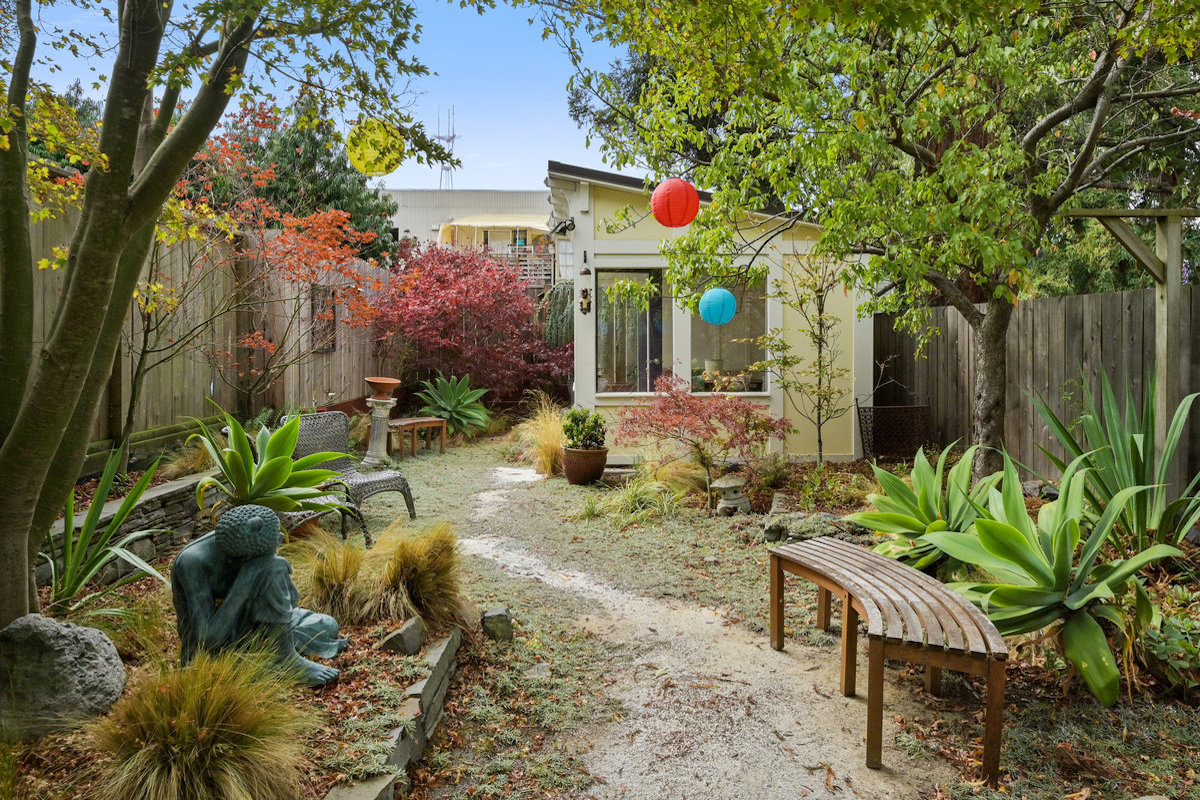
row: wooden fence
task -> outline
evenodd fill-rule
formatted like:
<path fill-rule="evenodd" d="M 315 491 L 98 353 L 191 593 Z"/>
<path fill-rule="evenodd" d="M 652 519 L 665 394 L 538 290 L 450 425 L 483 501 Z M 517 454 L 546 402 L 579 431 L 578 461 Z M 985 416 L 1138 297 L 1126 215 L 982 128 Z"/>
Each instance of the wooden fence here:
<path fill-rule="evenodd" d="M 1040 393 L 1061 418 L 1072 421 L 1080 414 L 1084 381 L 1098 393 L 1101 372 L 1106 371 L 1121 401 L 1128 380 L 1139 403 L 1145 383 L 1155 368 L 1155 302 L 1153 289 L 1111 293 L 1036 299 L 1019 303 L 1008 329 L 1005 442 L 1009 453 L 1035 471 L 1046 475 L 1052 465 L 1037 445 L 1051 446 L 1055 441 L 1028 398 L 1031 392 Z M 896 405 L 927 401 L 931 407 L 935 440 L 940 443 L 970 439 L 972 401 L 975 377 L 974 341 L 970 327 L 957 311 L 949 307 L 933 309 L 931 323 L 939 331 L 918 355 L 913 337 L 895 332 L 891 315 L 876 315 L 874 322 L 875 362 L 886 362 L 883 379 L 895 381 L 876 392 L 875 405 Z M 1184 364 L 1159 366 L 1172 371 L 1186 370 L 1185 394 L 1200 390 L 1200 346 L 1191 346 L 1194 331 L 1200 330 L 1200 287 L 1184 286 L 1183 304 L 1190 326 L 1174 333 L 1183 341 Z M 1194 409 L 1187 442 L 1187 475 L 1200 471 L 1200 407 Z"/>
<path fill-rule="evenodd" d="M 362 378 L 378 373 L 381 368 L 369 330 L 334 324 L 331 340 L 313 348 L 314 325 L 307 289 L 293 290 L 292 311 L 277 302 L 275 310 L 249 322 L 245 316 L 231 313 L 220 317 L 170 360 L 149 372 L 135 408 L 133 431 L 147 431 L 186 422 L 189 417 L 210 417 L 215 411 L 208 397 L 232 411 L 238 404 L 236 361 L 246 355 L 237 345 L 238 336 L 258 326 L 277 342 L 292 337 L 301 355 L 264 394 L 255 399 L 255 405 L 310 407 L 336 404 L 362 396 L 367 390 Z M 188 291 L 184 306 L 173 318 L 176 327 L 171 336 L 185 336 L 196 323 L 225 302 L 235 287 L 231 271 L 209 270 Z M 47 339 L 63 283 L 62 270 L 42 269 L 35 275 L 34 338 L 36 347 Z M 196 252 L 190 245 L 178 245 L 159 252 L 159 279 L 169 293 L 184 286 L 198 271 L 199 259 L 215 253 Z M 122 393 L 120 408 L 128 402 L 132 362 L 128 348 L 124 346 L 118 368 L 123 379 L 114 382 L 101 400 L 91 439 L 97 442 L 113 438 L 115 431 L 109 410 L 113 386 Z M 51 219 L 34 227 L 32 244 L 35 258 L 50 257 L 53 246 L 70 241 L 75 218 Z M 136 304 L 131 304 L 125 336 L 132 337 L 137 324 Z"/>

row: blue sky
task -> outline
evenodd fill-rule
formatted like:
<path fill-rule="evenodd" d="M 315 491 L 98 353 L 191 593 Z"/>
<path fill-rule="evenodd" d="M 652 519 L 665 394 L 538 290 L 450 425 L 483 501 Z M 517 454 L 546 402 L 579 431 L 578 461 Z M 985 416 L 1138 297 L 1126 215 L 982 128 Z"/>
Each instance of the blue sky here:
<path fill-rule="evenodd" d="M 421 39 L 411 50 L 433 73 L 414 81 L 411 113 L 436 134 L 440 117 L 443 134 L 447 131 L 446 114 L 453 108 L 457 138 L 453 151 L 463 164 L 453 174 L 454 189 L 543 189 L 548 159 L 605 170 L 598 147 L 586 148 L 584 131 L 578 129 L 567 113 L 566 84 L 573 67 L 555 40 L 542 40 L 542 25 L 530 9 L 516 9 L 501 3 L 483 14 L 443 1 L 417 3 Z M 92 90 L 91 85 L 108 67 L 107 62 L 63 59 L 59 54 L 62 72 L 35 76 L 63 90 L 79 77 L 88 96 L 102 96 L 106 89 Z M 79 10 L 66 3 L 41 8 L 42 22 L 90 33 L 112 30 L 95 10 Z M 407 163 L 380 181 L 388 188 L 439 188 L 441 169 L 413 163 Z M 605 66 L 620 54 L 602 45 L 591 45 L 588 55 L 589 64 Z"/>
<path fill-rule="evenodd" d="M 420 3 L 417 17 L 423 27 L 421 40 L 412 50 L 435 74 L 419 80 L 415 88 L 424 93 L 414 100 L 413 113 L 436 133 L 440 107 L 442 132 L 447 132 L 446 113 L 453 106 L 455 116 L 455 153 L 463 165 L 452 175 L 455 189 L 543 189 L 547 159 L 605 170 L 598 147 L 586 148 L 585 135 L 568 116 L 565 87 L 573 69 L 556 41 L 541 39 L 543 26 L 537 18 L 530 26 L 531 11 L 499 5 L 481 15 L 447 3 Z M 439 169 L 411 163 L 382 179 L 388 188 L 439 188 Z M 617 51 L 592 45 L 588 62 L 602 67 L 617 56 Z"/>

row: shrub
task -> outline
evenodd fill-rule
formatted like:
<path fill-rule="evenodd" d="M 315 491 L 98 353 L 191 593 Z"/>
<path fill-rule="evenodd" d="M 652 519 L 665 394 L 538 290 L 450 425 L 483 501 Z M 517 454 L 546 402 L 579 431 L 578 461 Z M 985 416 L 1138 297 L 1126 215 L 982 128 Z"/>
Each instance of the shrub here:
<path fill-rule="evenodd" d="M 581 408 L 572 408 L 565 413 L 562 428 L 566 442 L 565 447 L 572 449 L 587 449 L 598 450 L 604 448 L 606 432 L 604 419 L 599 413 Z"/>
<path fill-rule="evenodd" d="M 615 440 L 636 444 L 670 443 L 696 460 L 706 472 L 706 490 L 711 486 L 713 469 L 734 456 L 746 463 L 759 455 L 770 439 L 783 437 L 791 427 L 785 419 L 772 417 L 761 407 L 744 398 L 722 394 L 698 396 L 691 393 L 689 381 L 665 374 L 657 380 L 654 399 L 647 405 L 632 406 L 621 411 Z"/>
<path fill-rule="evenodd" d="M 457 539 L 447 523 L 439 523 L 419 533 L 408 530 L 394 522 L 370 551 L 372 564 L 369 605 L 372 617 L 406 618 L 413 610 L 427 623 L 433 625 L 447 624 L 458 620 L 461 615 L 460 580 L 461 559 Z"/>
<path fill-rule="evenodd" d="M 523 448 L 522 456 L 532 462 L 536 472 L 545 475 L 553 475 L 561 472 L 562 451 L 564 446 L 563 417 L 563 410 L 545 391 L 535 390 L 528 394 L 533 402 L 533 410 L 529 417 L 516 427 L 515 434 L 517 441 Z"/>
<path fill-rule="evenodd" d="M 989 511 L 992 519 L 977 518 L 969 531 L 934 530 L 921 537 L 953 557 L 988 574 L 992 581 L 952 584 L 986 613 L 1002 635 L 1011 636 L 1058 625 L 1061 650 L 1083 677 L 1091 692 L 1107 707 L 1118 700 L 1120 674 L 1100 620 L 1106 620 L 1124 632 L 1143 628 L 1150 620 L 1150 602 L 1136 577 L 1139 570 L 1159 559 L 1181 555 L 1179 549 L 1157 544 L 1127 559 L 1098 563 L 1102 547 L 1116 519 L 1132 496 L 1150 487 L 1129 487 L 1118 492 L 1085 539 L 1081 523 L 1088 474 L 1082 457 L 1074 460 L 1063 473 L 1059 499 L 1040 507 L 1036 527 L 1029 519 L 1016 467 L 1005 453 L 1001 492 L 991 492 Z M 1136 600 L 1132 605 L 1113 602 L 1132 582 Z"/>
<path fill-rule="evenodd" d="M 294 579 L 304 607 L 332 616 L 343 624 L 354 624 L 364 621 L 367 615 L 368 594 L 361 575 L 366 552 L 361 546 L 329 534 L 318 529 L 309 537 L 289 544 L 281 551 L 294 566 Z"/>
<path fill-rule="evenodd" d="M 115 590 L 145 575 L 151 575 L 166 583 L 161 574 L 126 547 L 136 540 L 159 531 L 147 530 L 130 533 L 115 544 L 113 540 L 152 480 L 157 464 L 151 466 L 130 490 L 105 528 L 99 528 L 100 513 L 114 482 L 120 463 L 120 450 L 114 450 L 110 453 L 89 508 L 80 527 L 74 528 L 75 511 L 73 490 L 68 494 L 64 518 L 65 524 L 61 551 L 47 531 L 47 551 L 39 554 L 51 567 L 50 610 L 76 610 L 90 600 Z M 117 557 L 135 566 L 135 571 L 101 589 L 83 594 L 99 572 Z"/>
<path fill-rule="evenodd" d="M 377 335 L 390 358 L 420 358 L 415 365 L 420 375 L 441 373 L 473 376 L 478 383 L 492 388 L 498 398 L 515 398 L 525 387 L 570 375 L 573 361 L 571 344 L 553 349 L 543 341 L 535 307 L 517 270 L 490 259 L 482 252 L 432 245 L 402 251 L 391 282 L 375 302 Z"/>
<path fill-rule="evenodd" d="M 883 493 L 866 495 L 877 511 L 852 514 L 849 519 L 875 531 L 895 535 L 896 539 L 878 544 L 874 549 L 919 569 L 931 569 L 942 564 L 946 555 L 931 542 L 921 538 L 927 533 L 939 530 L 965 532 L 982 512 L 990 490 L 1000 478 L 999 472 L 971 485 L 973 456 L 978 446 L 970 447 L 948 472 L 945 468 L 954 444 L 940 454 L 935 468 L 931 466 L 922 448 L 918 450 L 910 476 L 911 486 L 890 472 L 873 464 L 872 469 Z"/>
<path fill-rule="evenodd" d="M 452 435 L 461 432 L 469 436 L 473 431 L 486 427 L 491 417 L 490 412 L 479 400 L 489 389 L 470 389 L 470 375 L 446 378 L 440 372 L 435 380 L 422 382 L 424 390 L 415 394 L 427 403 L 419 410 L 423 413 L 446 420 L 448 434 Z"/>
<path fill-rule="evenodd" d="M 189 666 L 174 670 L 163 664 L 143 676 L 113 708 L 111 713 L 91 726 L 97 747 L 113 756 L 101 782 L 99 795 L 129 800 L 293 800 L 300 794 L 300 772 L 306 735 L 317 722 L 289 697 L 296 684 L 289 676 L 280 672 L 267 655 L 230 652 L 215 657 L 201 652 Z"/>
<path fill-rule="evenodd" d="M 299 430 L 299 416 L 292 416 L 289 421 L 273 432 L 265 425 L 257 431 L 256 450 L 252 450 L 246 432 L 232 415 L 222 411 L 224 420 L 230 431 L 228 446 L 224 438 L 199 421 L 202 431 L 189 437 L 187 442 L 200 441 L 219 469 L 220 477 L 209 476 L 201 480 L 196 487 L 197 504 L 201 507 L 207 490 L 215 488 L 226 496 L 214 506 L 214 510 L 223 503 L 234 505 L 256 504 L 281 512 L 301 510 L 321 511 L 338 505 L 319 499 L 329 495 L 332 490 L 322 485 L 338 477 L 337 471 L 314 468 L 347 455 L 343 453 L 325 452 L 315 453 L 293 461 Z"/>
<path fill-rule="evenodd" d="M 1101 373 L 1101 402 L 1096 402 L 1085 380 L 1084 414 L 1070 427 L 1057 417 L 1041 397 L 1034 398 L 1035 407 L 1071 459 L 1083 458 L 1089 476 L 1087 497 L 1093 519 L 1097 518 L 1121 490 L 1135 486 L 1150 487 L 1149 491 L 1138 494 L 1125 504 L 1113 527 L 1113 544 L 1125 552 L 1139 552 L 1152 543 L 1179 543 L 1200 518 L 1200 495 L 1192 495 L 1200 483 L 1200 475 L 1195 476 L 1178 495 L 1168 496 L 1167 478 L 1179 444 L 1186 432 L 1188 416 L 1197 393 L 1186 396 L 1175 409 L 1161 453 L 1156 448 L 1155 429 L 1166 421 L 1156 419 L 1155 379 L 1146 382 L 1141 417 L 1137 413 L 1131 388 L 1126 386 L 1124 413 L 1118 408 L 1113 390 L 1106 374 Z M 1064 461 L 1042 448 L 1061 470 L 1066 466 Z M 1071 429 L 1078 429 L 1082 434 L 1077 438 Z"/>

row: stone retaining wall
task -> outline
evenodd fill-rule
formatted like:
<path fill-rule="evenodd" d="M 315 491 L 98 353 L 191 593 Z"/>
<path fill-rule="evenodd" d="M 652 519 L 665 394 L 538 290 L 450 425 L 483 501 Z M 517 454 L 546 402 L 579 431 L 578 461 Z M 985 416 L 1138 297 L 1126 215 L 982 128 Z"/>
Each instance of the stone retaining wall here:
<path fill-rule="evenodd" d="M 129 533 L 142 530 L 161 529 L 166 531 L 137 540 L 128 548 L 147 562 L 176 548 L 212 528 L 207 512 L 198 510 L 195 497 L 195 487 L 202 478 L 216 473 L 210 470 L 148 488 L 122 525 L 113 544 Z M 99 574 L 100 583 L 109 583 L 131 572 L 133 567 L 117 558 Z M 102 531 L 114 517 L 123 500 L 117 499 L 105 503 L 100 515 L 98 526 Z M 56 547 L 61 551 L 64 532 L 64 519 L 58 519 L 51 528 L 51 535 Z M 39 583 L 47 583 L 50 578 L 50 565 L 42 561 L 36 568 L 36 576 Z M 219 492 L 211 491 L 206 496 L 206 510 L 221 496 Z M 86 509 L 76 514 L 75 523 L 77 527 L 82 525 L 86 514 Z"/>
<path fill-rule="evenodd" d="M 456 627 L 449 636 L 429 646 L 425 654 L 430 673 L 426 678 L 411 685 L 405 690 L 406 698 L 400 709 L 405 722 L 391 731 L 388 739 L 391 751 L 383 774 L 353 783 L 335 786 L 326 796 L 325 800 L 391 800 L 397 790 L 406 791 L 408 787 L 407 767 L 420 759 L 428 742 L 443 717 L 446 692 L 456 669 L 456 656 L 462 641 L 462 630 Z"/>

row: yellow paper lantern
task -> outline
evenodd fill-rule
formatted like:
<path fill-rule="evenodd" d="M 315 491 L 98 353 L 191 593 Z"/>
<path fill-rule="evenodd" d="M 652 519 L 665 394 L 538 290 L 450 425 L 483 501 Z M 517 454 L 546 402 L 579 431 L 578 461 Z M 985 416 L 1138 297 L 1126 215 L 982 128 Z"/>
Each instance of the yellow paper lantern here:
<path fill-rule="evenodd" d="M 405 156 L 405 144 L 400 129 L 393 124 L 379 118 L 368 118 L 358 123 L 350 132 L 346 139 L 346 151 L 350 161 L 357 170 L 369 177 L 379 177 L 394 171 L 401 163 Z"/>

